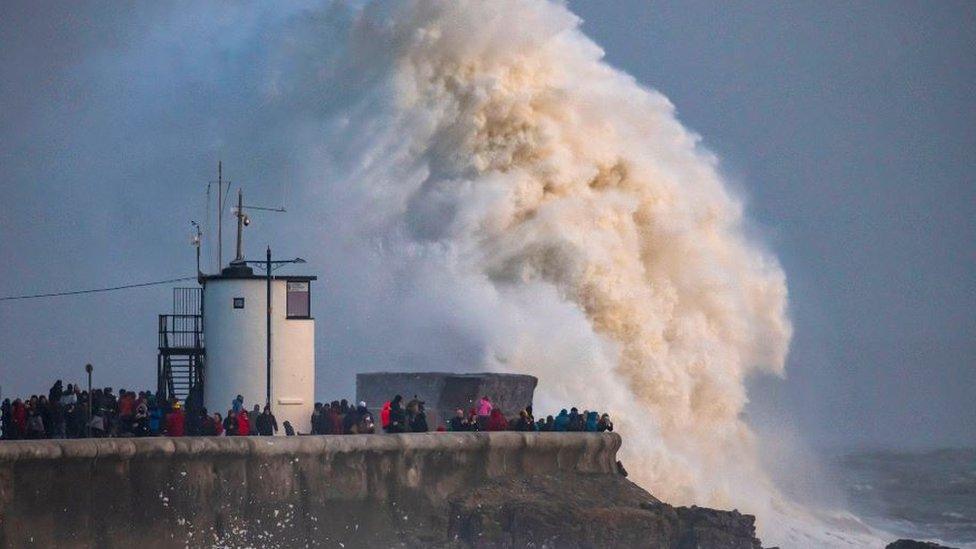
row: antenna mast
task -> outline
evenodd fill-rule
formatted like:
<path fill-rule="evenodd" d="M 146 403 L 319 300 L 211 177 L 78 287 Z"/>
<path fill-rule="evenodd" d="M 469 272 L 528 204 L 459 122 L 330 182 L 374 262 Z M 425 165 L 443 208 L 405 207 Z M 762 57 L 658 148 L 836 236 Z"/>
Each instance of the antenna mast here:
<path fill-rule="evenodd" d="M 260 206 L 244 205 L 242 188 L 238 188 L 238 202 L 234 212 L 237 219 L 236 257 L 229 265 L 243 265 L 247 263 L 244 257 L 243 246 L 243 231 L 246 226 L 250 225 L 251 221 L 249 216 L 244 212 L 248 209 L 281 213 L 287 211 L 283 208 L 272 208 Z"/>
<path fill-rule="evenodd" d="M 223 197 L 222 166 L 222 161 L 218 161 L 218 214 L 217 218 L 218 230 L 218 264 L 217 271 L 219 272 L 222 267 L 222 219 Z"/>
<path fill-rule="evenodd" d="M 236 214 L 237 220 L 237 230 L 236 253 L 236 257 L 232 263 L 244 263 L 243 248 L 243 230 L 244 226 L 249 225 L 250 221 L 249 217 L 244 213 L 244 209 L 242 193 L 242 189 L 239 188 L 238 193 L 238 202 Z"/>
<path fill-rule="evenodd" d="M 202 233 L 200 226 L 196 221 L 191 221 L 191 225 L 195 228 L 195 233 L 191 241 L 196 249 L 196 263 L 198 280 L 202 277 L 201 264 L 201 255 Z"/>

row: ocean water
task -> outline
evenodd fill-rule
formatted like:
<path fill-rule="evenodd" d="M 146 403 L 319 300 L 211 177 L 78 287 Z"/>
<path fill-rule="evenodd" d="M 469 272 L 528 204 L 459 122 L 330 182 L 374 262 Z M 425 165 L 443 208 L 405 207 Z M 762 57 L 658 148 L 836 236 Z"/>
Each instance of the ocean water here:
<path fill-rule="evenodd" d="M 937 541 L 957 547 L 976 547 L 976 448 L 915 452 L 869 451 L 838 454 L 831 458 L 831 463 L 847 499 L 850 510 L 862 518 L 867 524 L 900 537 Z"/>

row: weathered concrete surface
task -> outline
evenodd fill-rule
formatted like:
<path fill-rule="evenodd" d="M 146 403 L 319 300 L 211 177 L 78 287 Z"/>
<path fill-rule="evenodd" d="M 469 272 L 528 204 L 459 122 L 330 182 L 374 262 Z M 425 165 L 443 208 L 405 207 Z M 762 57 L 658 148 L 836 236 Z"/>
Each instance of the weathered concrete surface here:
<path fill-rule="evenodd" d="M 451 418 L 458 407 L 467 410 L 473 407 L 482 396 L 487 395 L 509 417 L 516 416 L 521 409 L 532 404 L 537 378 L 523 374 L 477 373 L 464 374 L 429 372 L 382 372 L 378 373 L 362 373 L 356 375 L 357 401 L 366 401 L 371 409 L 378 411 L 384 403 L 399 393 L 407 402 L 415 395 L 426 404 L 429 425 L 432 430 Z"/>
<path fill-rule="evenodd" d="M 723 539 L 719 547 L 757 547 L 751 517 L 713 511 L 723 518 L 697 525 L 616 473 L 615 454 L 622 440 L 616 434 L 507 432 L 337 436 L 19 441 L 0 443 L 0 547 L 207 547 L 211 546 L 292 547 L 318 546 L 371 547 L 385 546 L 486 547 L 608 547 L 617 546 L 686 547 L 688 541 Z"/>

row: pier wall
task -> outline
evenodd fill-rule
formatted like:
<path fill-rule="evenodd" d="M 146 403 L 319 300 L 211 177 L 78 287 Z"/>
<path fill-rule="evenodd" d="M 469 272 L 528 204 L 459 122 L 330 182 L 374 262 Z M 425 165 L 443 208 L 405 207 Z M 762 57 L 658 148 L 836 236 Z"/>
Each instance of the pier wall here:
<path fill-rule="evenodd" d="M 616 454 L 622 439 L 613 433 L 526 433 L 504 432 L 328 436 L 117 439 L 0 442 L 0 547 L 57 546 L 92 547 L 279 546 L 370 546 L 433 543 L 450 538 L 459 525 L 452 524 L 451 499 L 498 479 L 616 476 Z"/>

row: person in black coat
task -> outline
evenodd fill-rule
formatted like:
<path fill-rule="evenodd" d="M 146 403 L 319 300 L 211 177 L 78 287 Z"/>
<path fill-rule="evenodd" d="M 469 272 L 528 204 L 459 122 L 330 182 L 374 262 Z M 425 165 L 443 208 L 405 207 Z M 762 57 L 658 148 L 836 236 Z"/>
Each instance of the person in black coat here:
<path fill-rule="evenodd" d="M 389 422 L 387 429 L 387 433 L 401 433 L 406 431 L 406 418 L 402 403 L 402 395 L 396 395 L 391 403 Z"/>
<path fill-rule="evenodd" d="M 458 408 L 455 412 L 455 416 L 448 421 L 448 430 L 454 432 L 461 432 L 469 430 L 464 412 L 462 409 Z"/>
<path fill-rule="evenodd" d="M 426 415 L 422 408 L 414 415 L 410 424 L 410 428 L 411 432 L 428 432 L 429 429 L 428 424 L 426 419 Z"/>
<path fill-rule="evenodd" d="M 224 431 L 226 436 L 236 436 L 238 431 L 238 427 L 237 415 L 232 408 L 228 412 L 226 417 L 223 422 Z"/>
<path fill-rule="evenodd" d="M 12 439 L 12 417 L 11 402 L 9 398 L 8 399 L 4 399 L 2 405 L 0 405 L 0 439 Z"/>
<path fill-rule="evenodd" d="M 271 412 L 270 406 L 266 405 L 262 413 L 257 416 L 257 431 L 262 436 L 272 436 L 279 430 L 275 416 Z"/>

